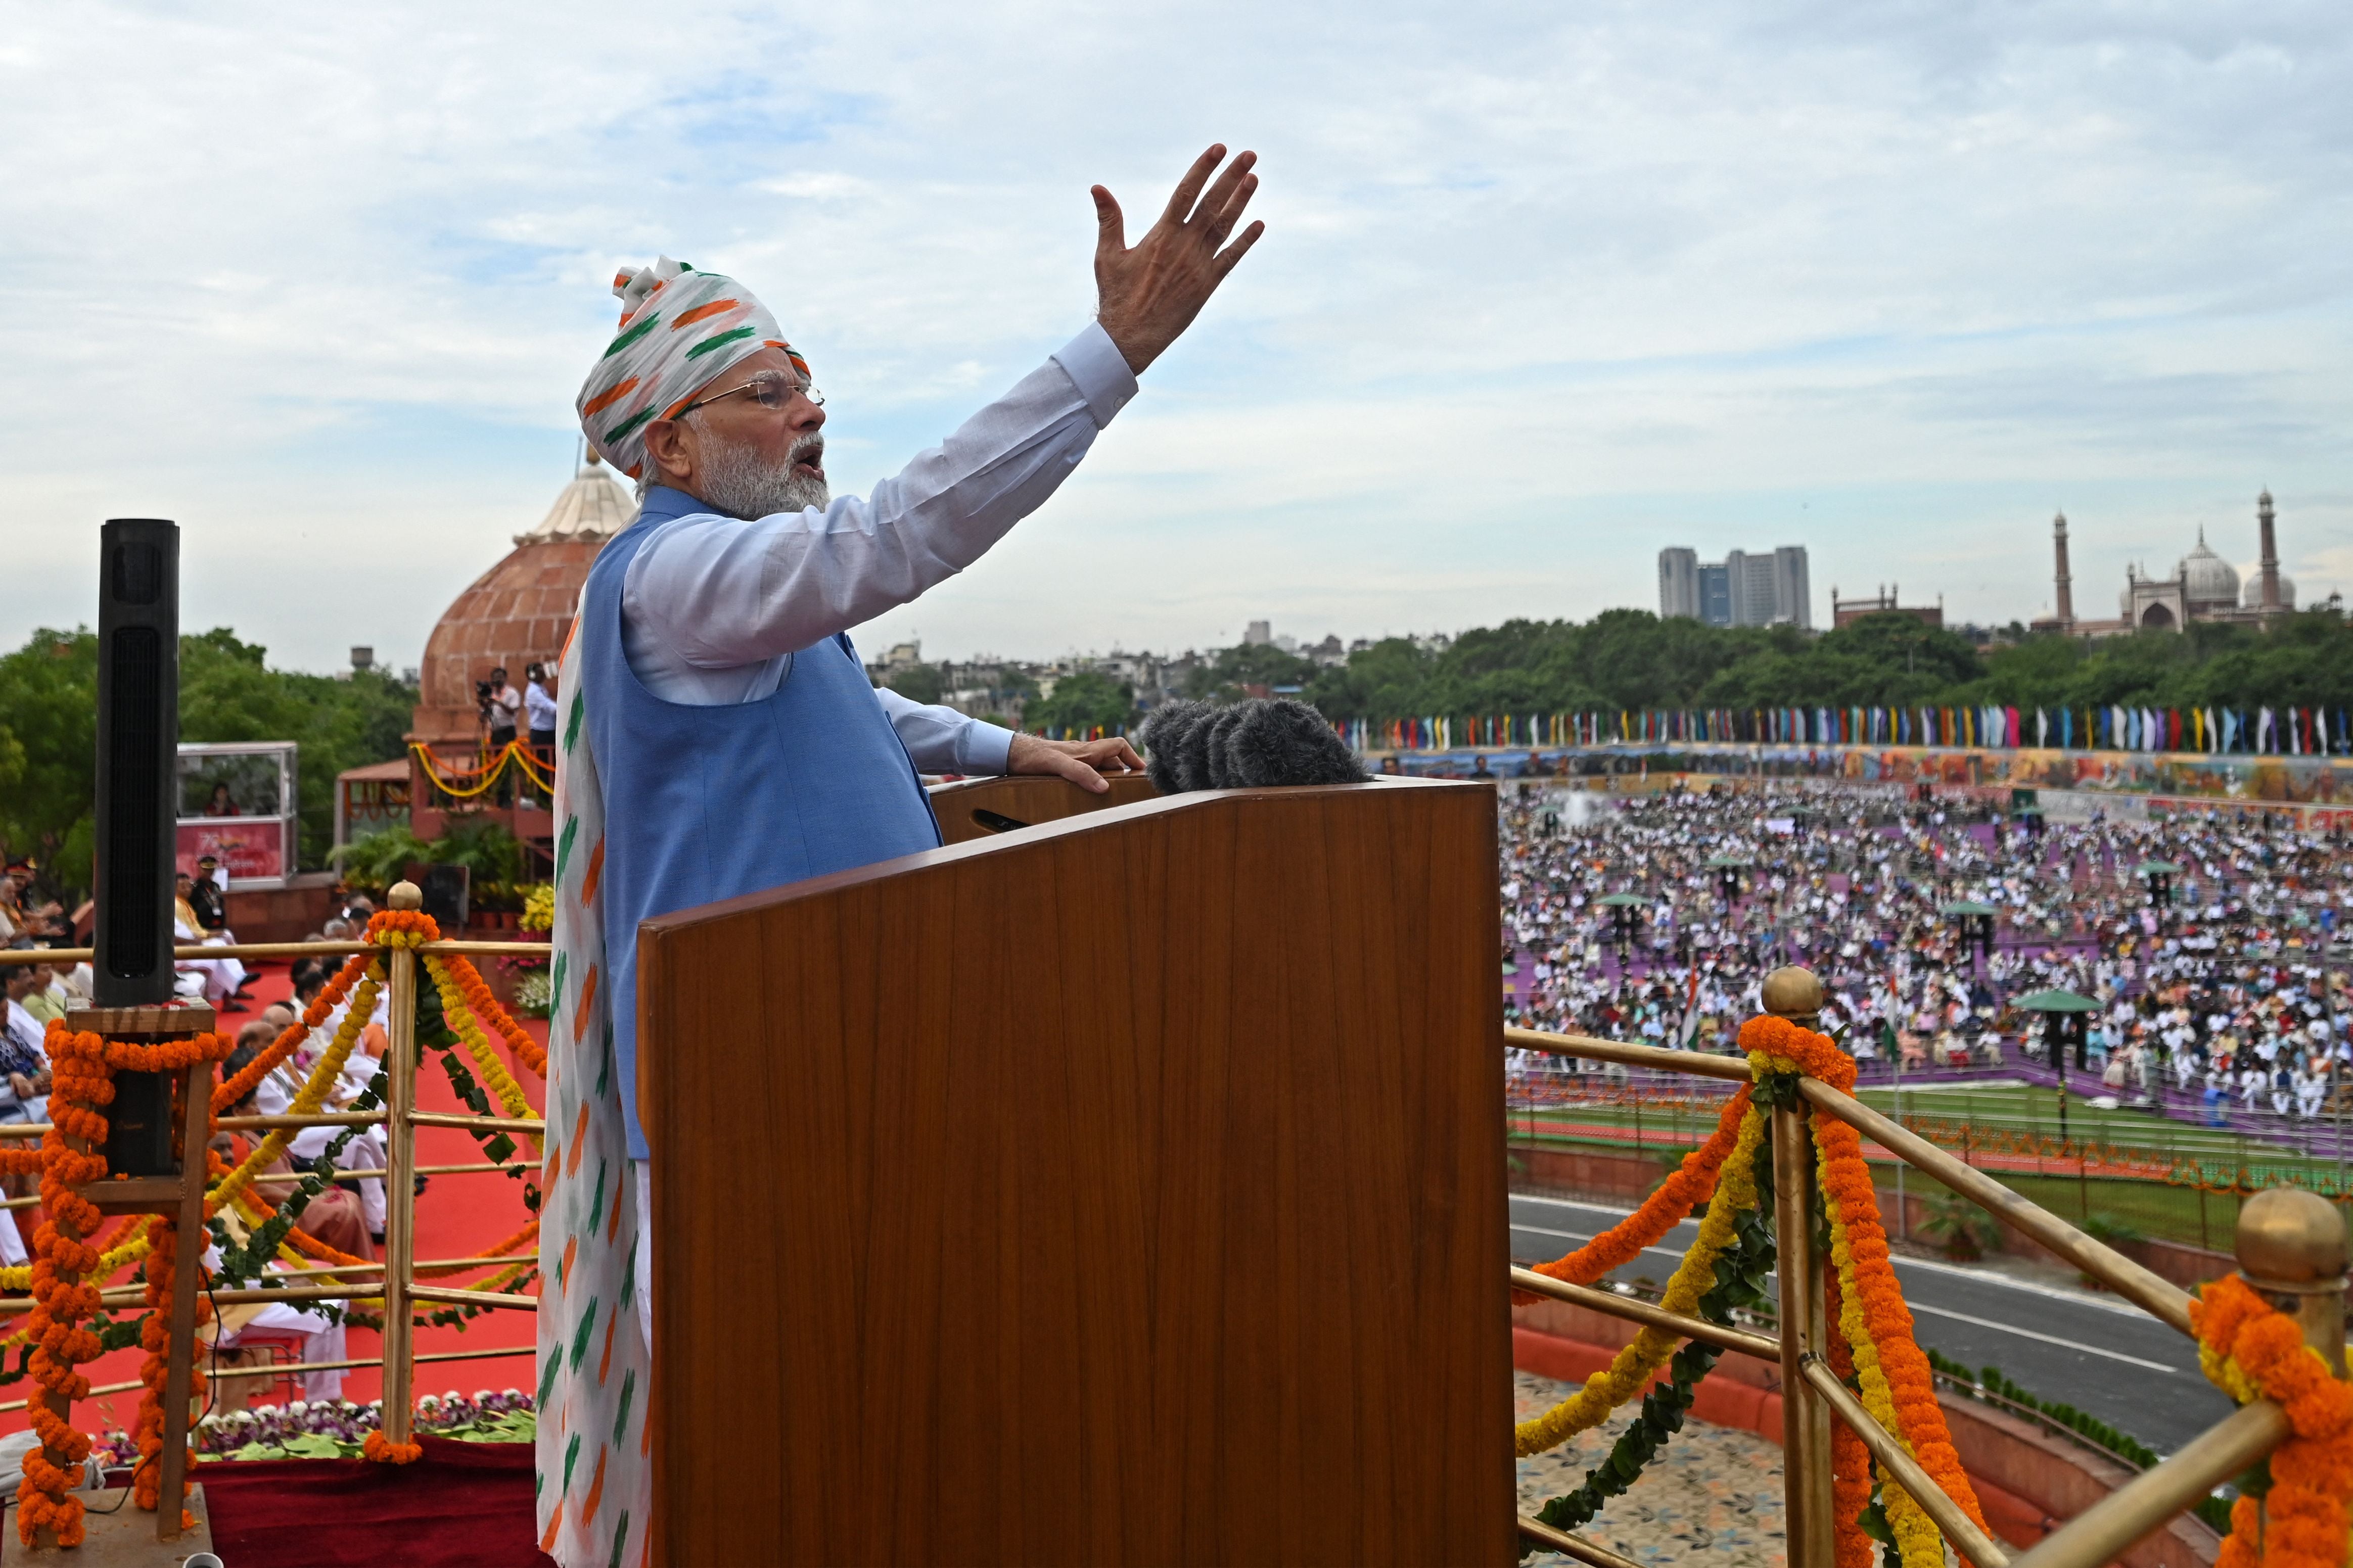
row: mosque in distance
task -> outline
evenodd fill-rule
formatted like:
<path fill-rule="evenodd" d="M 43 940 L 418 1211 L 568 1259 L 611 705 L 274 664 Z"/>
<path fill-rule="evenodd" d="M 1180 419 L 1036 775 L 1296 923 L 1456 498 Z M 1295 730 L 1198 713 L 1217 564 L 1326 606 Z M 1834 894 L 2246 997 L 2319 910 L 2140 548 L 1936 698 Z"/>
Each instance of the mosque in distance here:
<path fill-rule="evenodd" d="M 2063 511 L 2053 519 L 2055 613 L 2031 622 L 2031 630 L 2084 637 L 2112 636 L 2139 630 L 2179 630 L 2190 622 L 2263 623 L 2295 609 L 2295 583 L 2279 570 L 2274 499 L 2266 489 L 2257 499 L 2259 552 L 2257 568 L 2242 583 L 2239 572 L 2207 545 L 2201 527 L 2196 545 L 2169 577 L 2151 576 L 2144 567 L 2128 567 L 2116 619 L 2078 619 L 2073 612 L 2066 519 Z"/>

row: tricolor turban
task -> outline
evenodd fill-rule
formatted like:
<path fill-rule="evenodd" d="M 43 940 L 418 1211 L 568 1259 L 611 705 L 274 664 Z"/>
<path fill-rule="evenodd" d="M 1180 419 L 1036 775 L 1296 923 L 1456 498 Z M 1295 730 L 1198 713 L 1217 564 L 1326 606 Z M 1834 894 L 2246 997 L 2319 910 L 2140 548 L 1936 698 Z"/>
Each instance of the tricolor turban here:
<path fill-rule="evenodd" d="M 585 382 L 575 405 L 588 442 L 613 466 L 636 479 L 646 458 L 643 427 L 654 419 L 674 416 L 698 388 L 764 348 L 782 348 L 805 380 L 807 365 L 783 338 L 775 320 L 748 289 L 723 275 L 702 272 L 662 256 L 652 267 L 616 275 L 613 291 L 623 302 L 619 331 Z"/>

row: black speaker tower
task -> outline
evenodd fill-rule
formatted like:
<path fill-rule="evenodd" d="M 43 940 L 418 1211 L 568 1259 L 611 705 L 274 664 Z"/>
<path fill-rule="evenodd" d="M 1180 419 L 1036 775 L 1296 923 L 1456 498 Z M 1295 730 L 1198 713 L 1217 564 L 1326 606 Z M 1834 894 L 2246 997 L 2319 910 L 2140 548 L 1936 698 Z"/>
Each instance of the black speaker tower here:
<path fill-rule="evenodd" d="M 100 1007 L 160 1005 L 173 997 L 178 692 L 178 528 L 164 519 L 114 519 L 102 524 L 99 649 L 94 1003 Z"/>

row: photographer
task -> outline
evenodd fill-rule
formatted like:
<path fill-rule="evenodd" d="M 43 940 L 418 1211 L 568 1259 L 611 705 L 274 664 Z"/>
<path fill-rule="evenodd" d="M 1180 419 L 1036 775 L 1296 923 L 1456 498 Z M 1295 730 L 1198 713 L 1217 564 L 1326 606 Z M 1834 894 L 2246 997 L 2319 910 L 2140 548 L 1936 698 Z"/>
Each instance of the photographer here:
<path fill-rule="evenodd" d="M 533 663 L 527 671 L 524 695 L 529 722 L 528 739 L 533 763 L 544 775 L 552 777 L 555 765 L 555 742 L 558 709 L 555 695 L 557 674 L 555 668 Z"/>
<path fill-rule="evenodd" d="M 487 679 L 477 684 L 478 710 L 489 731 L 488 746 L 493 753 L 516 742 L 518 719 L 523 705 L 523 697 L 510 682 L 507 669 L 503 667 L 492 668 Z"/>

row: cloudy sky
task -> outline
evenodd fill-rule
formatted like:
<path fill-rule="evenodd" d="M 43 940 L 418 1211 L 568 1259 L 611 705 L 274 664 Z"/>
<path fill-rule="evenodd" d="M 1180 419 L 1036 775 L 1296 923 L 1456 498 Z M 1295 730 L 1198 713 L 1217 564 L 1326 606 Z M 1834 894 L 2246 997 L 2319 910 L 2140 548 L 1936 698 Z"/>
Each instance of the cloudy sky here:
<path fill-rule="evenodd" d="M 613 323 L 612 273 L 663 252 L 740 275 L 770 302 L 828 392 L 833 481 L 853 491 L 891 472 L 1085 324 L 1092 309 L 1090 182 L 1144 216 L 1210 140 L 1260 152 L 1267 237 L 1056 499 L 965 575 L 862 630 L 865 644 L 920 633 L 929 656 L 1223 645 L 1260 616 L 1304 637 L 1423 631 L 1655 604 L 1655 551 L 1808 544 L 1816 600 L 1887 581 L 1961 617 L 2005 623 L 2048 607 L 2050 515 L 2071 517 L 2080 613 L 2106 613 L 2128 561 L 2168 571 L 2200 528 L 2226 558 L 2252 561 L 2256 489 L 2278 496 L 2284 557 L 2307 596 L 2353 584 L 2353 42 L 2340 4 L 1486 4 L 1482 5 L 901 4 L 838 7 L 15 5 L 0 39 L 5 484 L 0 641 L 92 617 L 96 523 L 112 514 L 180 521 L 190 625 L 230 624 L 290 667 L 333 668 L 355 642 L 407 665 L 447 602 L 542 515 L 575 460 L 574 392 Z"/>

